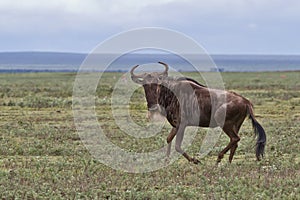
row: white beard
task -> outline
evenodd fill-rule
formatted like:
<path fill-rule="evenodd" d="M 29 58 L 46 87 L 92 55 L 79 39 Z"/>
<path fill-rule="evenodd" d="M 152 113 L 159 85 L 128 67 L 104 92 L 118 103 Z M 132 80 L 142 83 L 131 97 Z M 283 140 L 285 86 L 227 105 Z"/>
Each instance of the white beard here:
<path fill-rule="evenodd" d="M 147 116 L 150 121 L 157 122 L 162 122 L 166 119 L 165 118 L 160 112 L 152 112 L 148 111 L 148 116 Z"/>

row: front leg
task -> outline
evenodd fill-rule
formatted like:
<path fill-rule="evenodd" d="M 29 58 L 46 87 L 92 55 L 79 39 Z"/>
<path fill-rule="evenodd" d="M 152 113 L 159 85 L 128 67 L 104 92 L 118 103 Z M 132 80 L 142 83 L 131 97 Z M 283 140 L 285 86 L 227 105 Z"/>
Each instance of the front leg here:
<path fill-rule="evenodd" d="M 177 132 L 177 129 L 176 128 L 172 128 L 172 129 L 167 138 L 168 147 L 167 148 L 167 154 L 166 155 L 168 159 L 170 155 L 172 141 L 175 136 Z"/>
<path fill-rule="evenodd" d="M 200 162 L 198 159 L 191 157 L 186 153 L 184 152 L 182 155 L 190 162 L 194 163 L 195 164 L 199 164 Z"/>
<path fill-rule="evenodd" d="M 197 164 L 201 162 L 195 158 L 190 157 L 188 154 L 181 149 L 181 145 L 183 140 L 184 132 L 186 126 L 180 126 L 177 132 L 176 138 L 175 149 L 178 152 L 184 156 L 189 162 L 194 162 L 192 163 Z"/>

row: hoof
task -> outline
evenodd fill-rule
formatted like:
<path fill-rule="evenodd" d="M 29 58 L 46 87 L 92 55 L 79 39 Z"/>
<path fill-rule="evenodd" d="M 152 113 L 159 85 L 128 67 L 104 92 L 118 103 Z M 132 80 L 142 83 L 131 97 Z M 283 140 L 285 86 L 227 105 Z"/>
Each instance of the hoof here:
<path fill-rule="evenodd" d="M 257 158 L 257 161 L 261 161 L 261 157 L 259 156 L 255 157 Z"/>
<path fill-rule="evenodd" d="M 216 163 L 216 164 L 220 163 L 224 156 L 225 155 L 219 155 L 217 160 Z"/>
<path fill-rule="evenodd" d="M 218 158 L 215 164 L 215 166 L 218 166 L 220 164 L 221 160 L 221 159 Z"/>
<path fill-rule="evenodd" d="M 164 161 L 167 165 L 168 164 L 170 163 L 170 158 L 168 157 L 166 157 Z"/>
<path fill-rule="evenodd" d="M 191 161 L 192 162 L 195 164 L 199 164 L 200 162 L 198 159 L 194 158 L 192 158 Z"/>

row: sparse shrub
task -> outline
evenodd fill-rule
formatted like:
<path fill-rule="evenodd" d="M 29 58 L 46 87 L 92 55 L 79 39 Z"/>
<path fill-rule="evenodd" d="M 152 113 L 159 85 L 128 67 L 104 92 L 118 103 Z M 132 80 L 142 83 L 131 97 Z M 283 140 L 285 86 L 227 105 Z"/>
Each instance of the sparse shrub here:
<path fill-rule="evenodd" d="M 14 101 L 10 100 L 9 101 L 7 104 L 7 106 L 15 106 L 16 104 Z"/>

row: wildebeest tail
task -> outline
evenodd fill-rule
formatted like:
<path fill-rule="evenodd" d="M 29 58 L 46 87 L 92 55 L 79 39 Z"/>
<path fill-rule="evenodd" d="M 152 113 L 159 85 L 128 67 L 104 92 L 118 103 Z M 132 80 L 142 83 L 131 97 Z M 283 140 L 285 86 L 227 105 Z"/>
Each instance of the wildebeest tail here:
<path fill-rule="evenodd" d="M 257 160 L 260 160 L 260 157 L 263 157 L 264 153 L 264 149 L 266 144 L 266 136 L 265 132 L 263 128 L 255 118 L 253 110 L 253 106 L 254 105 L 250 104 L 246 107 L 248 108 L 249 118 L 251 119 L 253 128 L 256 135 L 257 135 L 256 150 L 256 154 Z"/>

